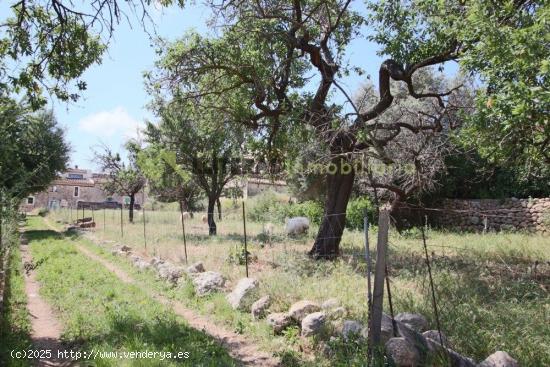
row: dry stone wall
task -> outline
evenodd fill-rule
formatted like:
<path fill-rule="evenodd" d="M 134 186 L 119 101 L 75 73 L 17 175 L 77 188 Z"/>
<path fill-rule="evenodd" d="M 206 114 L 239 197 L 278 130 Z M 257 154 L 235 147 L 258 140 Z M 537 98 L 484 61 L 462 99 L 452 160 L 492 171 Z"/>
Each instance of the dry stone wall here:
<path fill-rule="evenodd" d="M 468 200 L 445 199 L 439 207 L 425 211 L 432 223 L 445 228 L 473 231 L 501 231 L 528 230 L 550 234 L 550 198 L 519 199 L 512 198 L 508 199 L 490 199 Z"/>

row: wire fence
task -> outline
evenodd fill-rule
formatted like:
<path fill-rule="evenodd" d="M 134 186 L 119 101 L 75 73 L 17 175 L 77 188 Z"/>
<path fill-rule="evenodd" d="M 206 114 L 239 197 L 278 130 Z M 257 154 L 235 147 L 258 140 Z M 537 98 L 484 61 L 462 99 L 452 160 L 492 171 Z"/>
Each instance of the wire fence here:
<path fill-rule="evenodd" d="M 333 240 L 334 236 L 316 237 L 321 222 L 325 219 L 343 217 L 345 213 L 332 214 L 310 223 L 307 231 L 297 230 L 290 234 L 287 219 L 276 213 L 263 213 L 260 220 L 251 214 L 248 202 L 223 200 L 221 214 L 216 209 L 211 215 L 215 220 L 216 236 L 209 235 L 212 225 L 208 223 L 208 214 L 205 210 L 185 214 L 175 207 L 155 208 L 147 204 L 134 211 L 133 222 L 129 222 L 128 209 L 63 208 L 53 212 L 53 216 L 58 222 L 71 225 L 90 217 L 94 225 L 84 229 L 93 232 L 95 237 L 108 244 L 126 244 L 137 252 L 151 257 L 156 256 L 182 264 L 190 264 L 201 261 L 206 269 L 219 271 L 234 280 L 244 277 L 280 277 L 292 262 L 300 263 L 302 274 L 310 275 L 322 270 L 328 277 L 333 269 L 328 266 L 314 269 L 309 273 L 307 267 L 316 267 L 306 261 L 304 257 L 315 241 Z M 464 323 L 464 304 L 468 304 L 468 297 L 484 297 L 493 282 L 508 287 L 519 282 L 529 283 L 525 292 L 531 292 L 531 297 L 544 297 L 548 295 L 550 280 L 550 262 L 543 252 L 532 251 L 528 253 L 513 247 L 518 244 L 489 233 L 467 234 L 472 241 L 477 241 L 479 248 L 464 243 L 460 233 L 446 235 L 434 230 L 425 218 L 422 225 L 413 230 L 398 233 L 392 229 L 389 236 L 387 262 L 384 267 L 385 277 L 385 301 L 393 318 L 394 312 L 409 310 L 422 311 L 440 332 L 451 334 Z M 372 312 L 372 278 L 377 255 L 373 239 L 378 233 L 378 228 L 365 218 L 364 230 L 348 230 L 340 221 L 328 221 L 328 233 L 339 233 L 341 258 L 354 272 L 363 281 L 359 284 L 347 285 L 350 289 L 364 289 L 356 295 L 356 309 L 363 308 L 368 318 Z M 422 302 L 410 302 L 412 291 L 402 285 L 414 281 L 414 292 L 422 294 Z M 445 345 L 468 354 L 468 345 L 455 346 L 451 341 L 445 340 Z M 410 209 L 424 212 L 435 208 L 415 207 Z M 470 213 L 477 215 L 495 213 L 476 210 Z M 315 289 L 319 295 L 335 290 Z"/>

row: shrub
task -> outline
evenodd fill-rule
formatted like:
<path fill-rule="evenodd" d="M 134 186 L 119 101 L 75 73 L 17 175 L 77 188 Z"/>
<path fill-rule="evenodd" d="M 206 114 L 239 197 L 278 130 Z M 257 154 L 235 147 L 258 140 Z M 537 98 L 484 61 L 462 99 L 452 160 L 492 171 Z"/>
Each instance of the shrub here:
<path fill-rule="evenodd" d="M 346 212 L 346 226 L 351 229 L 362 229 L 364 224 L 364 219 L 365 211 L 367 212 L 367 216 L 370 224 L 374 224 L 376 209 L 375 207 L 369 198 L 365 196 L 356 198 L 349 201 Z"/>
<path fill-rule="evenodd" d="M 281 220 L 281 214 L 283 210 L 281 201 L 277 197 L 273 192 L 268 191 L 256 197 L 250 201 L 251 204 L 247 212 L 247 216 L 251 221 L 262 222 L 277 220 Z"/>
<path fill-rule="evenodd" d="M 306 217 L 313 223 L 319 224 L 322 218 L 324 210 L 323 206 L 319 202 L 313 201 L 303 201 L 305 202 L 289 205 L 284 207 L 284 217 Z"/>

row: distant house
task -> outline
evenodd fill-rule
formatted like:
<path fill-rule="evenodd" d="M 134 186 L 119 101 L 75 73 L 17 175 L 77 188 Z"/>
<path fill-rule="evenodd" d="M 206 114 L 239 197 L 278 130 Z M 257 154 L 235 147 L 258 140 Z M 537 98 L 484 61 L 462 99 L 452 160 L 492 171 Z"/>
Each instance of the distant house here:
<path fill-rule="evenodd" d="M 46 208 L 50 209 L 69 208 L 77 209 L 83 206 L 88 207 L 92 205 L 99 207 L 105 205 L 105 206 L 120 207 L 120 205 L 128 203 L 128 197 L 117 195 L 110 195 L 103 190 L 102 185 L 107 180 L 107 175 L 102 173 L 94 173 L 90 170 L 80 169 L 76 165 L 75 168 L 71 168 L 62 174 L 55 180 L 51 184 L 45 191 L 33 194 L 24 199 L 20 206 L 20 210 L 28 212 L 38 208 Z M 142 205 L 142 195 L 138 194 L 136 197 L 136 203 L 137 209 Z"/>

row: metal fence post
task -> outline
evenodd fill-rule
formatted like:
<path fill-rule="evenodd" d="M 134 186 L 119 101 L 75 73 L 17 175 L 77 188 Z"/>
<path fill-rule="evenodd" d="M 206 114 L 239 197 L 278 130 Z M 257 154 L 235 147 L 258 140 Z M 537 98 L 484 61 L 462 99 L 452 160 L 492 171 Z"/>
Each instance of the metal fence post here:
<path fill-rule="evenodd" d="M 121 204 L 120 219 L 121 236 L 122 239 L 123 237 L 123 233 L 124 235 L 123 228 L 123 204 Z"/>
<path fill-rule="evenodd" d="M 186 236 L 183 212 L 184 214 L 182 205 L 180 205 L 180 216 L 182 228 L 182 230 L 184 245 L 185 263 L 188 264 L 188 258 L 186 244 Z"/>
<path fill-rule="evenodd" d="M 371 275 L 371 265 L 370 252 L 369 235 L 368 237 L 369 226 L 367 212 L 365 208 L 364 219 L 364 224 L 365 246 L 365 257 L 367 264 L 367 296 L 369 315 L 371 310 L 372 300 Z"/>
<path fill-rule="evenodd" d="M 246 224 L 245 205 L 244 201 L 242 202 L 243 222 L 244 240 L 245 260 L 246 277 L 248 278 L 249 277 L 248 264 L 248 260 L 247 241 Z"/>

